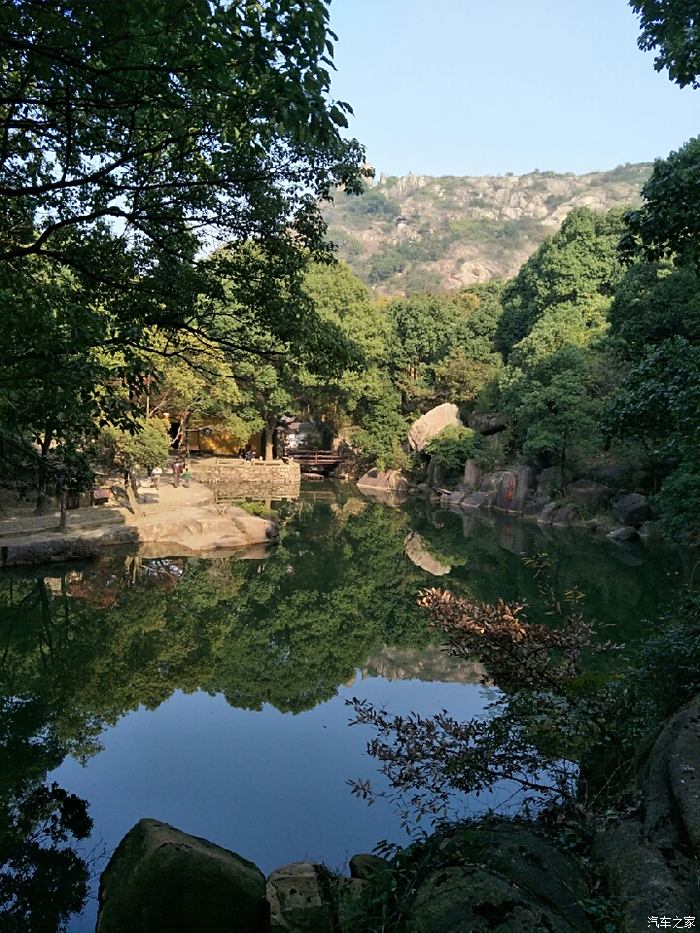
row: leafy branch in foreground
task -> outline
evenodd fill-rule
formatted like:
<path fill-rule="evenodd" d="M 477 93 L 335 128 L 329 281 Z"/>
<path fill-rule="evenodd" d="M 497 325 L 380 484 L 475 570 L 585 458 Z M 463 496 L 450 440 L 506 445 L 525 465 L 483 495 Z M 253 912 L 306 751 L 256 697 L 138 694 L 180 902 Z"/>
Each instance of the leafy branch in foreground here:
<path fill-rule="evenodd" d="M 348 702 L 354 709 L 352 724 L 370 725 L 378 734 L 368 743 L 368 752 L 380 762 L 380 771 L 388 779 L 389 790 L 376 792 L 366 780 L 349 781 L 355 795 L 364 799 L 383 797 L 398 805 L 406 829 L 427 815 L 434 820 L 447 818 L 462 795 L 507 790 L 521 812 L 573 801 L 578 789 L 577 762 L 585 749 L 610 739 L 603 707 L 605 690 L 592 697 L 576 688 L 585 654 L 618 646 L 593 644 L 594 626 L 582 616 L 582 594 L 574 589 L 559 600 L 549 582 L 549 559 L 542 554 L 527 561 L 534 570 L 547 611 L 560 619 L 557 627 L 527 622 L 524 604 L 499 601 L 492 606 L 435 589 L 424 591 L 417 602 L 432 615 L 432 626 L 445 636 L 449 652 L 456 657 L 481 659 L 485 669 L 483 684 L 495 682 L 505 691 L 486 706 L 483 715 L 462 722 L 444 710 L 433 716 L 393 716 L 358 697 Z"/>

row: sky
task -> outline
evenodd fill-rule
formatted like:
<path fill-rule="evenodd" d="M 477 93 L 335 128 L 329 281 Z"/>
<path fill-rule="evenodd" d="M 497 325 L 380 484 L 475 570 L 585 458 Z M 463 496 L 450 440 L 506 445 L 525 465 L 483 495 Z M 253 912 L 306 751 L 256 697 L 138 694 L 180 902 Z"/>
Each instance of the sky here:
<path fill-rule="evenodd" d="M 331 0 L 331 26 L 338 36 L 331 96 L 353 105 L 350 133 L 366 146 L 367 160 L 379 173 L 445 175 L 523 174 L 535 169 L 577 173 L 609 169 L 627 162 L 644 162 L 663 157 L 700 132 L 700 90 L 681 89 L 653 69 L 653 54 L 637 49 L 638 21 L 624 0 Z"/>

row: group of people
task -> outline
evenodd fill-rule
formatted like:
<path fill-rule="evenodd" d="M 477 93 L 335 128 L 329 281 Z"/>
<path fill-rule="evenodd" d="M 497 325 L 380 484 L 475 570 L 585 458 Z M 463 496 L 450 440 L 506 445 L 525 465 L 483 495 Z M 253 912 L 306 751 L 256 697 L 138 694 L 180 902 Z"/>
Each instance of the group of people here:
<path fill-rule="evenodd" d="M 184 460 L 179 459 L 174 462 L 172 469 L 173 475 L 173 486 L 178 487 L 182 478 L 183 487 L 189 487 L 192 478 L 192 474 Z M 151 476 L 152 486 L 157 489 L 159 486 L 160 480 L 163 474 L 163 469 L 159 466 L 155 466 L 151 472 Z"/>
<path fill-rule="evenodd" d="M 252 446 L 247 448 L 241 447 L 238 452 L 238 459 L 244 459 L 250 461 L 256 459 L 256 455 L 255 451 Z"/>

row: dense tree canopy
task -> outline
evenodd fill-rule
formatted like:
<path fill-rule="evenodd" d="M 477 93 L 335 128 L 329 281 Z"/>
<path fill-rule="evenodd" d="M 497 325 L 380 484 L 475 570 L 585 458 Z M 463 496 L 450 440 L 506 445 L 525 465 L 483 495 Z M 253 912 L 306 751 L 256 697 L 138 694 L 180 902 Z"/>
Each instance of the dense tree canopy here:
<path fill-rule="evenodd" d="M 50 0 L 46 3 L 7 3 L 0 12 L 2 47 L 0 137 L 0 187 L 4 208 L 0 223 L 0 287 L 6 312 L 0 340 L 5 398 L 0 413 L 3 450 L 19 450 L 14 460 L 25 461 L 37 444 L 42 453 L 41 473 L 48 470 L 47 450 L 80 449 L 102 423 L 134 429 L 133 411 L 158 374 L 154 354 L 170 359 L 222 350 L 231 359 L 256 355 L 270 360 L 307 341 L 321 358 L 331 358 L 339 346 L 319 338 L 314 309 L 302 289 L 302 274 L 309 257 L 327 255 L 319 203 L 339 185 L 351 193 L 361 188 L 363 150 L 340 136 L 350 106 L 328 97 L 333 50 L 326 0 L 301 3 L 294 0 L 201 0 L 163 4 L 158 0 L 72 3 Z"/>

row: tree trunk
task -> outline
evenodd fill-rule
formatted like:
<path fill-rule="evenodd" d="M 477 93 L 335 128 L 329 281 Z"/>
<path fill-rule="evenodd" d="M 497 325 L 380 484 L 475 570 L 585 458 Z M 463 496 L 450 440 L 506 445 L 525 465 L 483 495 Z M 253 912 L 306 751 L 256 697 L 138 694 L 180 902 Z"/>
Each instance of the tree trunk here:
<path fill-rule="evenodd" d="M 65 489 L 61 489 L 60 498 L 60 517 L 58 529 L 61 532 L 66 532 L 67 518 L 67 492 Z"/>
<path fill-rule="evenodd" d="M 126 493 L 130 509 L 134 515 L 143 515 L 142 511 L 139 506 L 136 480 L 131 471 L 129 471 L 127 475 L 127 481 L 125 485 Z"/>
<path fill-rule="evenodd" d="M 48 426 L 41 443 L 41 449 L 40 458 L 38 466 L 37 489 L 36 514 L 42 514 L 50 511 L 50 498 L 48 494 L 48 471 L 46 463 L 51 444 L 52 433 Z"/>
<path fill-rule="evenodd" d="M 264 461 L 272 461 L 274 458 L 274 435 L 276 420 L 273 422 L 267 421 L 264 430 Z"/>

